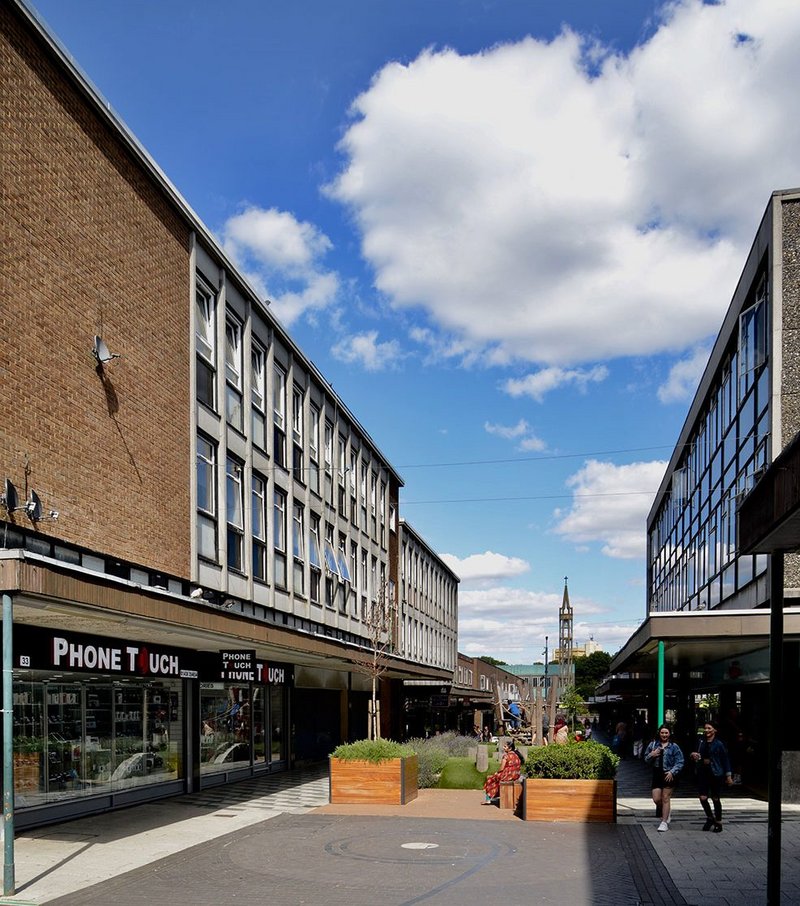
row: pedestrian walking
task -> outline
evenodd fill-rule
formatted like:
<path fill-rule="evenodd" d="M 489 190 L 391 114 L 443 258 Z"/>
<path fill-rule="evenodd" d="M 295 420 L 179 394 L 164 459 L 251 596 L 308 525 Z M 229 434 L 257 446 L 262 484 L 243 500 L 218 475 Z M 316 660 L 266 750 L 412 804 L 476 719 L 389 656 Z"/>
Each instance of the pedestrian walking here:
<path fill-rule="evenodd" d="M 704 726 L 704 737 L 699 743 L 697 751 L 691 753 L 691 757 L 697 765 L 697 779 L 699 799 L 706 816 L 702 831 L 722 832 L 722 811 L 721 800 L 723 785 L 732 785 L 732 773 L 728 752 L 724 744 L 717 736 L 717 725 L 712 721 L 707 721 Z M 713 804 L 713 814 L 709 801 L 709 797 Z"/>
<path fill-rule="evenodd" d="M 664 724 L 658 730 L 658 738 L 650 742 L 645 752 L 644 761 L 652 767 L 652 798 L 656 807 L 656 816 L 661 819 L 657 829 L 660 832 L 667 832 L 671 818 L 671 797 L 679 775 L 684 766 L 684 756 L 679 746 L 671 740 L 671 730 Z"/>

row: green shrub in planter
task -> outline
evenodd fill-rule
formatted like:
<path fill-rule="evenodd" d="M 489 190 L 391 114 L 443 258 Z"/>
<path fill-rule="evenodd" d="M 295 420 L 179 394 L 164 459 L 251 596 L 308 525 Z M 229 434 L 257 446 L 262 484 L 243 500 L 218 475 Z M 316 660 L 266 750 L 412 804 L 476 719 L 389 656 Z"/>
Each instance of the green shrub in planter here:
<path fill-rule="evenodd" d="M 472 738 L 459 735 L 449 731 L 426 738 L 412 738 L 408 743 L 418 755 L 418 785 L 420 789 L 435 787 L 447 761 L 451 757 L 462 757 L 466 755 L 470 747 L 476 743 Z"/>
<path fill-rule="evenodd" d="M 415 754 L 414 749 L 410 746 L 386 739 L 376 739 L 372 740 L 362 740 L 340 745 L 332 752 L 332 757 L 347 761 L 365 761 L 377 764 L 394 758 L 411 756 Z"/>
<path fill-rule="evenodd" d="M 523 773 L 528 777 L 572 780 L 576 779 L 599 780 L 613 780 L 620 760 L 608 747 L 596 742 L 589 740 L 582 742 L 572 742 L 565 744 L 555 744 L 531 748 L 524 764 Z"/>

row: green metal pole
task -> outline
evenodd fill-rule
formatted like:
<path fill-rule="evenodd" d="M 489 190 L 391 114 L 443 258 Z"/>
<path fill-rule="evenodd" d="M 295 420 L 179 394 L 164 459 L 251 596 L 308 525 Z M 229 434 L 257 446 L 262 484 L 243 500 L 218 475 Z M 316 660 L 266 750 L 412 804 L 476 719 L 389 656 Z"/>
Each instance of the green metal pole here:
<path fill-rule="evenodd" d="M 13 655 L 12 638 L 13 616 L 12 597 L 7 594 L 2 594 L 2 665 L 3 687 L 2 693 L 3 731 L 3 816 L 4 860 L 3 890 L 5 896 L 15 894 L 14 837 L 14 802 L 13 751 Z"/>
<path fill-rule="evenodd" d="M 658 700 L 657 705 L 657 723 L 659 727 L 664 721 L 665 675 L 665 645 L 662 639 L 658 644 L 658 683 L 657 696 Z"/>

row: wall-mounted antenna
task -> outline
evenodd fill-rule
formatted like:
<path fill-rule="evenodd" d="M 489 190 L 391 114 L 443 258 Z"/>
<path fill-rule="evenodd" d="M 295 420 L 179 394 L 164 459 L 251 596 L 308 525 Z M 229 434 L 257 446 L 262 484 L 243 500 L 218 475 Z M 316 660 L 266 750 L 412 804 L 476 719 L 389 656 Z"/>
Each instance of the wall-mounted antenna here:
<path fill-rule="evenodd" d="M 92 353 L 96 360 L 98 365 L 102 366 L 114 359 L 120 357 L 121 354 L 111 353 L 103 339 L 99 336 L 95 334 L 93 344 Z"/>
<path fill-rule="evenodd" d="M 24 511 L 30 521 L 34 523 L 45 520 L 56 521 L 59 517 L 59 512 L 55 510 L 50 510 L 46 513 L 44 513 L 39 495 L 32 489 L 29 492 L 30 496 L 23 506 L 15 508 Z"/>
<path fill-rule="evenodd" d="M 12 482 L 6 477 L 4 484 L 3 492 L 0 496 L 0 506 L 3 506 L 8 514 L 13 513 L 17 508 L 18 497 L 16 489 Z"/>

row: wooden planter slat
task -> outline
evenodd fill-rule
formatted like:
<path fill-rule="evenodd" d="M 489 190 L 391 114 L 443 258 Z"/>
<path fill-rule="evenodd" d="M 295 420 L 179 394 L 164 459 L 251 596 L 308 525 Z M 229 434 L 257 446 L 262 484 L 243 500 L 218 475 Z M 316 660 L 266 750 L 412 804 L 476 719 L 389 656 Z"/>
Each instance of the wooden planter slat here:
<path fill-rule="evenodd" d="M 330 757 L 330 803 L 335 804 L 360 804 L 364 803 L 385 804 L 406 804 L 418 796 L 418 760 L 416 755 L 405 758 L 395 758 L 376 764 L 364 761 L 345 761 Z"/>
<path fill-rule="evenodd" d="M 523 812 L 525 820 L 542 821 L 598 822 L 616 822 L 616 780 L 559 780 L 539 778 L 525 778 L 524 805 Z"/>

